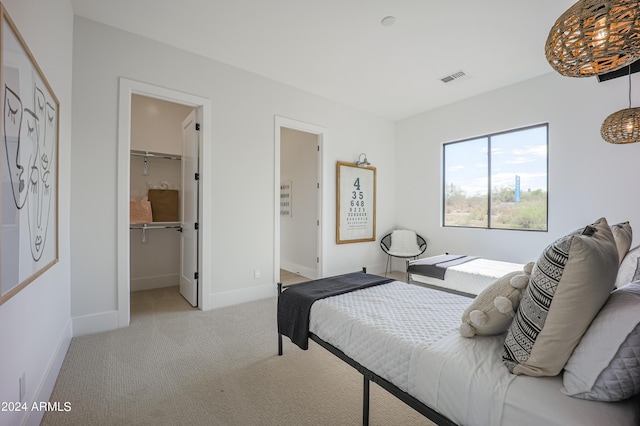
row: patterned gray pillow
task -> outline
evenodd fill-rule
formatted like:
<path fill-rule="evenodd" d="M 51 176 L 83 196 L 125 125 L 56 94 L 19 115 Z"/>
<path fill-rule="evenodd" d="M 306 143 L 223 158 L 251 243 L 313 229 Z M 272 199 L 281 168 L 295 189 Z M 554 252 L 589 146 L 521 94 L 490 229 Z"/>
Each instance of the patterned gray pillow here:
<path fill-rule="evenodd" d="M 640 324 L 630 334 L 620 347 L 618 351 L 607 368 L 603 370 L 597 379 L 591 392 L 576 395 L 572 395 L 579 398 L 603 401 L 618 401 L 623 400 L 640 393 Z"/>
<path fill-rule="evenodd" d="M 618 268 L 618 254 L 611 230 L 605 219 L 601 218 L 593 224 L 559 239 L 545 249 L 540 256 L 532 272 L 531 279 L 508 333 L 504 345 L 503 360 L 511 373 L 535 376 L 554 376 L 560 373 L 580 339 L 609 296 L 614 285 Z"/>
<path fill-rule="evenodd" d="M 633 282 L 613 292 L 602 309 L 594 320 L 565 366 L 563 377 L 563 393 L 576 398 L 603 401 L 620 401 L 640 393 L 640 283 Z"/>

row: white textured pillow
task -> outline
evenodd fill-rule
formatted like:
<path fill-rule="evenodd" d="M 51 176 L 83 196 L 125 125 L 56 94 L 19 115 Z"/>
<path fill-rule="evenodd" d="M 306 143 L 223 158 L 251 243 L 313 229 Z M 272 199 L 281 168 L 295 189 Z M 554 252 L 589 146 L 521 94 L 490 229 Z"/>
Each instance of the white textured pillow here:
<path fill-rule="evenodd" d="M 472 337 L 476 335 L 484 336 L 501 334 L 507 331 L 512 321 L 525 289 L 529 282 L 534 263 L 530 262 L 523 266 L 523 270 L 509 273 L 498 279 L 482 291 L 464 311 L 461 319 L 462 323 L 459 329 L 462 337 Z"/>
<path fill-rule="evenodd" d="M 535 376 L 554 376 L 559 374 L 592 321 L 604 304 L 613 289 L 618 268 L 618 255 L 611 230 L 605 219 L 601 218 L 593 224 L 559 239 L 545 249 L 535 264 L 530 281 L 504 343 L 503 360 L 511 373 Z"/>
<path fill-rule="evenodd" d="M 615 285 L 618 289 L 619 288 L 633 281 L 640 279 L 640 246 L 638 246 L 628 251 L 628 252 L 622 261 L 619 268 Z"/>
<path fill-rule="evenodd" d="M 405 257 L 417 256 L 421 252 L 417 242 L 417 236 L 415 232 L 410 230 L 393 230 L 391 237 L 391 245 L 388 252 L 394 256 Z"/>
<path fill-rule="evenodd" d="M 619 259 L 619 263 L 621 263 L 628 252 L 631 246 L 632 240 L 632 229 L 630 224 L 628 221 L 620 223 L 611 226 L 611 228 L 615 243 L 618 251 Z"/>
<path fill-rule="evenodd" d="M 640 393 L 640 282 L 634 282 L 614 291 L 594 320 L 565 366 L 563 378 L 563 393 L 576 398 L 603 401 L 619 401 Z"/>

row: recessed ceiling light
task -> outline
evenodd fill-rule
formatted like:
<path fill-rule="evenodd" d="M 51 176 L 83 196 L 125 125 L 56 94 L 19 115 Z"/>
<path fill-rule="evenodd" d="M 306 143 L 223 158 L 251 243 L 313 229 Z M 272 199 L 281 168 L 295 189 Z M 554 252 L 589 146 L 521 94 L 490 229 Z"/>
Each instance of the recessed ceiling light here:
<path fill-rule="evenodd" d="M 393 16 L 386 16 L 381 20 L 381 24 L 386 27 L 389 27 L 395 24 L 396 18 Z"/>

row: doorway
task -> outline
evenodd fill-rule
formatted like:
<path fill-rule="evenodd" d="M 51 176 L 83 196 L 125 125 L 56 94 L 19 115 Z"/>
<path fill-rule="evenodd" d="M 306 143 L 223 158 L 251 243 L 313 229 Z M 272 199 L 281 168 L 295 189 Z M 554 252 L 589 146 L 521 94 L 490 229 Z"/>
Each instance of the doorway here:
<path fill-rule="evenodd" d="M 199 112 L 199 120 L 200 152 L 198 157 L 199 183 L 197 191 L 198 202 L 196 209 L 198 218 L 207 217 L 205 213 L 211 210 L 210 187 L 212 180 L 210 175 L 211 165 L 210 155 L 211 145 L 211 103 L 208 99 L 132 80 L 121 78 L 119 94 L 118 163 L 117 229 L 118 327 L 127 327 L 130 321 L 130 292 L 131 288 L 130 275 L 130 185 L 131 129 L 132 95 L 140 95 L 186 106 Z M 209 297 L 211 290 L 211 265 L 202 263 L 203 257 L 210 258 L 212 250 L 211 243 L 211 224 L 201 221 L 198 226 L 196 248 L 196 258 L 199 265 L 196 306 L 202 310 L 210 309 L 211 303 Z"/>
<path fill-rule="evenodd" d="M 275 129 L 275 179 L 276 195 L 274 264 L 275 278 L 276 282 L 281 282 L 281 268 L 285 274 L 292 273 L 312 279 L 323 277 L 322 229 L 323 223 L 322 195 L 323 191 L 322 166 L 322 148 L 326 132 L 324 128 L 307 123 L 276 116 Z"/>
<path fill-rule="evenodd" d="M 141 216 L 131 218 L 130 233 L 130 288 L 132 292 L 179 286 L 179 293 L 192 306 L 197 306 L 197 210 L 198 198 L 197 191 L 198 181 L 193 177 L 198 173 L 199 137 L 197 128 L 199 108 L 189 106 L 137 94 L 131 96 L 131 153 L 130 186 L 131 211 Z"/>

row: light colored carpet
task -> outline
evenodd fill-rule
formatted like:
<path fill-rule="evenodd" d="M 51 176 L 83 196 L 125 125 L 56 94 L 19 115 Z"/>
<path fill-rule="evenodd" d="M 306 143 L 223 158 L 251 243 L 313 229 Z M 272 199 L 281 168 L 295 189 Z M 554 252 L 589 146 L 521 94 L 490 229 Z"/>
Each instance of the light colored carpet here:
<path fill-rule="evenodd" d="M 362 424 L 362 375 L 312 341 L 308 351 L 302 351 L 285 338 L 283 357 L 277 356 L 276 303 L 275 298 L 204 312 L 190 307 L 178 294 L 176 287 L 131 293 L 132 321 L 127 329 L 73 338 L 50 401 L 71 402 L 71 412 L 47 412 L 41 425 L 357 425 Z M 372 383 L 370 425 L 432 425 L 429 421 L 376 385 Z"/>

